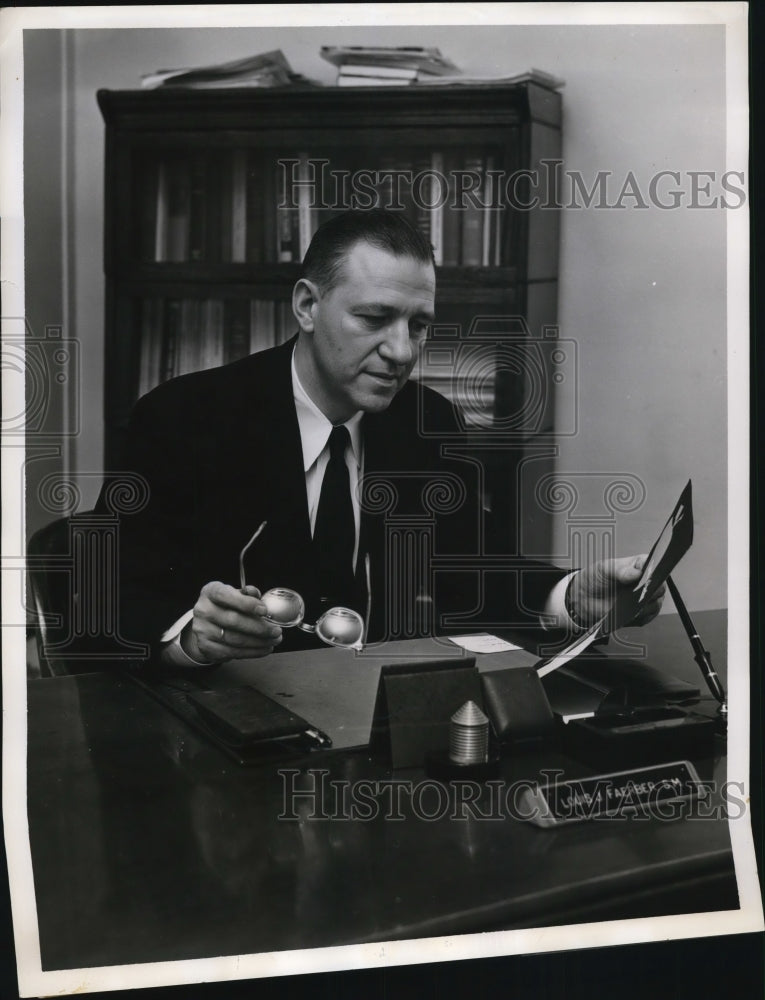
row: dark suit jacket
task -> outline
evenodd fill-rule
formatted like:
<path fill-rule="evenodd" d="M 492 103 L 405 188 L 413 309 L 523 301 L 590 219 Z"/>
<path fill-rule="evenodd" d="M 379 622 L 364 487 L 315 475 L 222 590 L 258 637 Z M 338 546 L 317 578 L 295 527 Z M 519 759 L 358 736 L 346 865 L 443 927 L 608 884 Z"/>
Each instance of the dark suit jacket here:
<path fill-rule="evenodd" d="M 263 590 L 283 585 L 298 590 L 312 607 L 320 590 L 310 555 L 310 530 L 300 438 L 291 385 L 292 342 L 220 368 L 180 377 L 157 388 L 139 401 L 130 422 L 126 468 L 143 476 L 150 487 L 147 507 L 120 520 L 121 633 L 124 638 L 156 644 L 163 631 L 195 603 L 202 585 L 215 579 L 238 586 L 238 553 L 263 519 L 269 524 L 246 557 L 247 581 Z M 510 624 L 538 625 L 538 613 L 561 570 L 516 559 L 492 574 L 481 571 L 490 529 L 481 505 L 482 471 L 474 461 L 446 454 L 464 444 L 451 404 L 435 392 L 410 381 L 382 414 L 365 414 L 362 424 L 365 450 L 360 553 L 370 553 L 373 604 L 369 640 Z M 290 648 L 300 637 L 291 629 L 280 648 Z"/>

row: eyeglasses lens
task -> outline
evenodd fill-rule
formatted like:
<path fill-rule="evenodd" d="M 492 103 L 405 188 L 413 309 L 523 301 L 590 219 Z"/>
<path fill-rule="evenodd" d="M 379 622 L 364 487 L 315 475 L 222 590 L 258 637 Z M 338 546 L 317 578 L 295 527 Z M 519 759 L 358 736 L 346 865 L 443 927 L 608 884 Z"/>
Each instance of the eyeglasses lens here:
<path fill-rule="evenodd" d="M 316 632 L 323 641 L 330 644 L 341 646 L 354 646 L 360 643 L 364 634 L 364 621 L 357 612 L 341 607 L 335 607 L 326 612 L 319 620 L 316 625 Z"/>
<path fill-rule="evenodd" d="M 333 607 L 323 614 L 314 626 L 304 624 L 305 606 L 302 597 L 296 592 L 287 588 L 275 588 L 264 593 L 261 599 L 266 606 L 268 619 L 284 628 L 296 626 L 308 632 L 315 632 L 321 640 L 328 644 L 346 647 L 359 647 L 364 635 L 364 622 L 361 616 L 351 609 L 340 607 Z"/>
<path fill-rule="evenodd" d="M 305 607 L 302 597 L 296 592 L 286 588 L 274 588 L 263 594 L 261 599 L 266 607 L 269 620 L 283 627 L 288 627 L 299 625 L 303 620 L 305 612 Z"/>

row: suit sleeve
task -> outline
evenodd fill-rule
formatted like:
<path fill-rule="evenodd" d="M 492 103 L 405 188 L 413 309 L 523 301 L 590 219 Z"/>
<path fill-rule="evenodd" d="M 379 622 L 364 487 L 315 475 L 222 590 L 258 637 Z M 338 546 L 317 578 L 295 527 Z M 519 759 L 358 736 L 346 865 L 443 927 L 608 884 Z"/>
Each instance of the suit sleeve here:
<path fill-rule="evenodd" d="M 124 639 L 150 644 L 153 654 L 157 653 L 161 635 L 195 600 L 197 595 L 190 592 L 187 582 L 192 576 L 193 540 L 190 536 L 196 503 L 192 452 L 193 422 L 178 387 L 169 384 L 143 397 L 135 407 L 128 429 L 124 465 L 127 470 L 142 477 L 147 491 L 147 501 L 143 507 L 133 513 L 120 515 L 118 579 L 119 595 L 119 631 Z M 104 488 L 96 509 L 106 511 L 106 492 Z"/>

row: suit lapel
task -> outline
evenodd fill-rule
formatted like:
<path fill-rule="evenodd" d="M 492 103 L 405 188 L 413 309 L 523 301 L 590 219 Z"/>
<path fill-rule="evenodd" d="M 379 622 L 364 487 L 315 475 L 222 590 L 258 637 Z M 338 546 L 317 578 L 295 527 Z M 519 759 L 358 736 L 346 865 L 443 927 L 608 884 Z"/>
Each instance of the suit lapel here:
<path fill-rule="evenodd" d="M 291 361 L 294 339 L 253 366 L 253 375 L 240 406 L 242 460 L 252 471 L 242 477 L 239 492 L 254 530 L 256 518 L 270 523 L 263 537 L 264 547 L 276 548 L 286 569 L 290 568 L 295 552 L 303 550 L 310 541 L 310 530 L 300 436 L 292 390 Z"/>

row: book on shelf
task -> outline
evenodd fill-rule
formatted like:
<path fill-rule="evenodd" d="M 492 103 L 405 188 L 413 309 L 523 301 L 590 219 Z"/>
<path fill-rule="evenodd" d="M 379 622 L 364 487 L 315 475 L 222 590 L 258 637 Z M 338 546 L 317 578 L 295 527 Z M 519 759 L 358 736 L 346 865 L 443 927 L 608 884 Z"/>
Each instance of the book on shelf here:
<path fill-rule="evenodd" d="M 211 247 L 211 260 L 230 263 L 232 259 L 233 211 L 234 185 L 232 154 L 230 150 L 222 150 L 217 155 L 216 173 L 218 178 L 218 189 L 216 193 L 211 193 L 210 208 L 214 213 L 211 218 L 216 236 L 215 245 Z"/>
<path fill-rule="evenodd" d="M 163 305 L 162 300 L 152 298 L 142 300 L 142 313 L 139 370 L 138 397 L 143 396 L 160 383 L 161 357 L 163 338 Z"/>
<path fill-rule="evenodd" d="M 167 186 L 168 182 L 167 173 L 167 163 L 159 162 L 157 166 L 156 191 L 156 202 L 154 218 L 155 221 L 153 259 L 158 262 L 166 260 L 167 244 Z"/>
<path fill-rule="evenodd" d="M 435 190 L 436 182 L 435 177 L 444 178 L 444 157 L 442 152 L 434 151 L 431 155 L 430 169 L 432 173 L 429 188 L 429 206 L 428 210 L 429 218 L 430 241 L 433 249 L 435 264 L 440 267 L 444 262 L 444 216 L 445 204 L 443 198 L 443 192 Z M 446 211 L 450 212 L 447 206 Z"/>
<path fill-rule="evenodd" d="M 447 184 L 447 195 L 442 215 L 441 229 L 442 233 L 442 259 L 440 263 L 444 266 L 458 266 L 461 262 L 462 226 L 463 212 L 457 208 L 451 207 L 454 203 L 456 195 L 456 182 L 455 171 L 462 166 L 462 160 L 456 151 L 449 151 L 444 154 L 444 174 Z"/>
<path fill-rule="evenodd" d="M 431 244 L 433 239 L 431 211 L 429 207 L 432 199 L 433 179 L 429 174 L 432 167 L 432 153 L 424 150 L 417 150 L 414 155 L 411 168 L 412 172 L 413 185 L 409 193 L 409 201 L 410 221 Z M 424 180 L 416 181 L 421 176 Z"/>
<path fill-rule="evenodd" d="M 292 309 L 292 305 L 291 301 L 280 301 L 275 304 L 277 317 L 276 332 L 276 341 L 277 345 L 283 344 L 295 334 L 297 327 L 297 323 Z"/>
<path fill-rule="evenodd" d="M 344 63 L 339 70 L 339 76 L 364 77 L 413 81 L 417 79 L 419 73 L 418 69 L 396 66 L 348 63 Z"/>
<path fill-rule="evenodd" d="M 287 196 L 287 173 L 277 161 L 274 166 L 277 176 L 276 190 L 278 199 L 275 205 L 276 225 L 276 258 L 279 263 L 289 263 L 296 260 L 299 250 L 299 227 L 298 210 Z"/>
<path fill-rule="evenodd" d="M 399 202 L 399 191 L 397 187 L 397 176 L 407 172 L 411 172 L 411 161 L 401 153 L 391 152 L 382 152 L 377 165 L 375 189 L 376 194 L 375 207 L 386 209 L 394 209 L 401 208 L 403 203 Z"/>
<path fill-rule="evenodd" d="M 277 259 L 279 263 L 290 263 L 296 260 L 298 251 L 297 244 L 297 209 L 281 207 L 276 209 L 277 219 Z"/>
<path fill-rule="evenodd" d="M 481 266 L 483 257 L 483 223 L 484 211 L 478 204 L 468 197 L 465 201 L 464 206 L 461 210 L 462 217 L 461 266 Z M 464 163 L 464 170 L 476 177 L 483 177 L 484 171 L 483 157 L 471 155 L 466 156 Z M 472 189 L 480 193 L 483 186 L 482 180 Z"/>
<path fill-rule="evenodd" d="M 262 263 L 269 259 L 267 249 L 273 242 L 266 240 L 266 220 L 269 195 L 266 190 L 266 172 L 260 156 L 254 151 L 248 151 L 247 158 L 245 183 L 246 187 L 245 201 L 246 205 L 245 225 L 245 260 L 249 263 Z"/>
<path fill-rule="evenodd" d="M 487 155 L 482 183 L 482 194 L 481 201 L 484 206 L 482 210 L 483 217 L 482 222 L 482 245 L 481 262 L 482 266 L 490 266 L 496 263 L 495 258 L 495 230 L 498 219 L 497 212 L 492 210 L 494 157 Z"/>
<path fill-rule="evenodd" d="M 184 299 L 181 304 L 180 321 L 180 327 L 177 333 L 177 340 L 173 376 L 198 370 L 201 365 L 201 341 L 202 333 L 199 320 L 200 308 L 200 301 L 191 299 Z"/>
<path fill-rule="evenodd" d="M 385 87 L 410 86 L 414 81 L 407 79 L 368 77 L 345 75 L 339 75 L 336 82 L 337 87 Z"/>
<path fill-rule="evenodd" d="M 232 151 L 231 174 L 232 189 L 231 208 L 231 242 L 229 259 L 233 262 L 242 263 L 246 261 L 246 226 L 248 214 L 247 209 L 247 153 L 245 149 L 238 148 Z"/>
<path fill-rule="evenodd" d="M 190 164 L 191 179 L 190 183 L 189 224 L 189 261 L 201 261 L 205 259 L 207 244 L 208 179 L 207 160 L 207 153 L 196 152 L 191 155 Z"/>
<path fill-rule="evenodd" d="M 217 367 L 224 363 L 224 345 L 223 341 L 224 319 L 224 313 L 223 302 L 219 299 L 205 299 L 202 306 L 202 328 L 200 368 L 205 369 Z"/>
<path fill-rule="evenodd" d="M 224 364 L 241 359 L 250 353 L 250 305 L 247 299 L 229 299 L 224 301 Z"/>
<path fill-rule="evenodd" d="M 250 339 L 249 350 L 251 354 L 275 346 L 277 342 L 275 320 L 275 303 L 271 300 L 254 299 L 250 303 Z"/>
<path fill-rule="evenodd" d="M 297 260 L 302 261 L 308 249 L 310 242 L 317 227 L 318 210 L 314 205 L 314 193 L 309 185 L 311 168 L 308 161 L 310 157 L 302 151 L 299 155 L 298 176 L 300 181 L 305 182 L 300 184 L 297 195 L 298 209 L 298 253 Z"/>
<path fill-rule="evenodd" d="M 246 231 L 247 221 L 247 150 L 236 148 L 220 153 L 220 179 L 217 200 L 220 213 L 219 245 L 216 259 L 226 263 L 243 263 L 246 259 L 247 237 Z M 216 203 L 216 198 L 210 198 L 211 210 Z"/>
<path fill-rule="evenodd" d="M 140 180 L 139 211 L 138 224 L 139 228 L 137 249 L 139 261 L 156 261 L 157 243 L 157 212 L 159 196 L 159 186 L 160 164 L 157 157 L 148 153 L 140 169 Z"/>
<path fill-rule="evenodd" d="M 181 301 L 176 299 L 165 299 L 160 360 L 159 381 L 164 382 L 176 375 L 176 352 L 181 329 Z"/>
<path fill-rule="evenodd" d="M 177 262 L 187 260 L 189 255 L 191 178 L 189 161 L 179 158 L 173 158 L 165 164 L 167 181 L 166 216 L 166 237 L 163 260 Z"/>
<path fill-rule="evenodd" d="M 275 256 L 275 249 L 277 245 L 277 212 L 274 207 L 277 203 L 277 166 L 275 162 L 270 160 L 262 163 L 263 175 L 262 198 L 260 205 L 260 222 L 261 236 L 263 247 L 263 261 L 270 261 L 278 260 L 278 256 Z"/>

